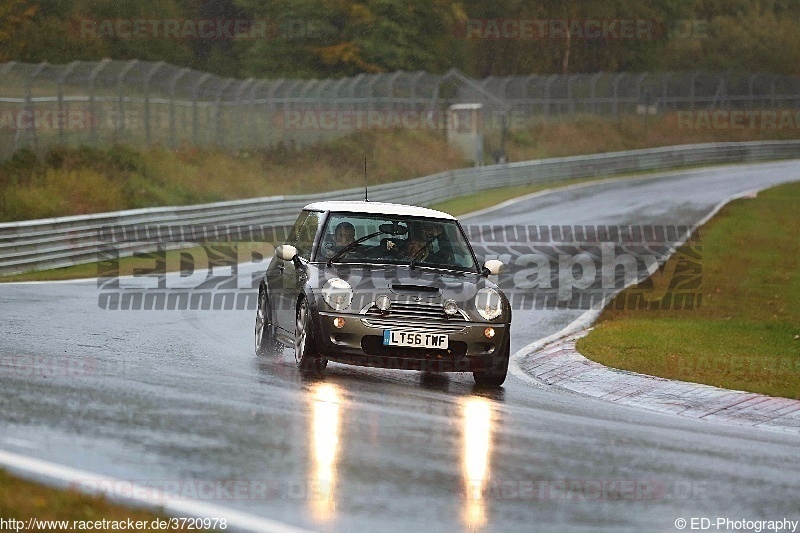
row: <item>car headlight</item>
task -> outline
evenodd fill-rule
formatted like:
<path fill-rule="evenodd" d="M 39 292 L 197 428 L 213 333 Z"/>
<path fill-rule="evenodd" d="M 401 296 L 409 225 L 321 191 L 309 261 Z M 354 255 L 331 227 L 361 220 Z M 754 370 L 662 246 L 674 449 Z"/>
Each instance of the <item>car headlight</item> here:
<path fill-rule="evenodd" d="M 351 286 L 344 280 L 337 278 L 333 278 L 326 281 L 322 289 L 323 298 L 328 305 L 333 309 L 337 311 L 341 311 L 347 308 L 351 303 L 353 294 Z"/>
<path fill-rule="evenodd" d="M 491 320 L 496 318 L 502 314 L 502 297 L 498 291 L 492 288 L 482 288 L 477 292 L 474 300 L 478 312 L 485 320 Z"/>

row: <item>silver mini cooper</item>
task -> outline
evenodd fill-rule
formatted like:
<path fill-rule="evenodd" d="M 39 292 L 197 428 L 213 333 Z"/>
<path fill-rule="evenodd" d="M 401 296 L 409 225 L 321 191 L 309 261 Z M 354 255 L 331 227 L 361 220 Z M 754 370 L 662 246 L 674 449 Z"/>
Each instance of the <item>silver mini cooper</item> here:
<path fill-rule="evenodd" d="M 260 284 L 255 329 L 255 351 L 260 355 L 279 352 L 285 346 L 294 346 L 295 359 L 303 372 L 323 372 L 328 361 L 366 366 L 436 372 L 472 372 L 477 385 L 500 386 L 506 378 L 509 360 L 511 310 L 507 297 L 487 276 L 499 274 L 504 265 L 493 259 L 480 266 L 459 222 L 449 214 L 425 208 L 377 202 L 330 201 L 305 205 L 290 233 L 287 243 L 279 246 Z"/>

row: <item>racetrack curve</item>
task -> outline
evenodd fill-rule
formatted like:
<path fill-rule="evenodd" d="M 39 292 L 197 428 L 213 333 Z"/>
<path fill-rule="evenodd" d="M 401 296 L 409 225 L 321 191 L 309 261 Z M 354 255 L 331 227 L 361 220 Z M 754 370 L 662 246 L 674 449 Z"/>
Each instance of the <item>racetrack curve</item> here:
<path fill-rule="evenodd" d="M 0 285 L 1 332 L 0 351 L 0 449 L 152 487 L 175 489 L 206 502 L 314 531 L 448 531 L 452 530 L 523 531 L 674 531 L 677 518 L 800 519 L 800 442 L 790 434 L 681 418 L 606 403 L 523 381 L 511 374 L 502 389 L 491 393 L 475 389 L 471 375 L 425 376 L 419 373 L 349 367 L 331 363 L 322 379 L 302 379 L 287 348 L 279 358 L 253 356 L 253 311 L 111 311 L 98 308 L 96 281 Z M 465 224 L 611 225 L 616 224 L 693 225 L 725 197 L 800 178 L 800 161 L 691 170 L 577 187 L 531 198 L 461 221 Z M 511 344 L 512 352 L 560 330 L 581 314 L 581 310 L 515 311 Z"/>

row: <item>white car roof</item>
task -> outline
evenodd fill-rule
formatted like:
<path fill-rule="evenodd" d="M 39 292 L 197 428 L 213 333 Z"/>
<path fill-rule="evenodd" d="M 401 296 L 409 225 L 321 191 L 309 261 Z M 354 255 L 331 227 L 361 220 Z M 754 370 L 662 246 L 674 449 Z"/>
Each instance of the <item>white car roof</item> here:
<path fill-rule="evenodd" d="M 357 201 L 323 201 L 321 202 L 316 202 L 306 205 L 303 209 L 310 210 L 361 213 L 411 216 L 455 220 L 453 216 L 443 212 L 426 208 L 393 203 Z"/>

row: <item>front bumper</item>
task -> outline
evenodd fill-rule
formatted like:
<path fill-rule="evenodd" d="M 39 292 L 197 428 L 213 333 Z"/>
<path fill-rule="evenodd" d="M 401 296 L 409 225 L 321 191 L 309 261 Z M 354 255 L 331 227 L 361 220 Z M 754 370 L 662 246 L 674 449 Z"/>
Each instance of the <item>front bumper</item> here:
<path fill-rule="evenodd" d="M 318 312 L 315 318 L 318 348 L 325 359 L 364 366 L 440 372 L 461 372 L 478 371 L 491 368 L 502 350 L 509 328 L 509 324 L 452 320 L 406 322 L 400 323 L 389 320 L 382 320 L 360 314 L 352 314 L 329 312 Z M 400 329 L 408 331 L 431 333 L 444 333 L 448 335 L 448 349 L 398 347 L 383 345 L 383 333 L 385 329 Z M 344 325 L 339 328 L 334 326 L 334 318 L 344 318 Z M 489 327 L 494 329 L 495 335 L 488 339 L 484 332 Z"/>

